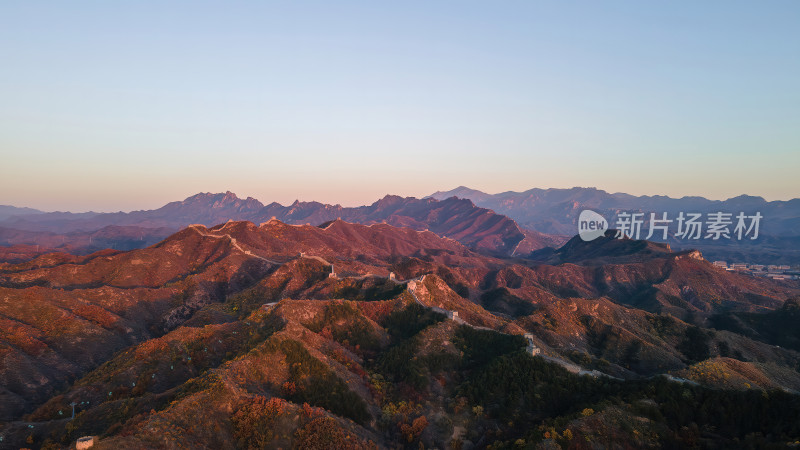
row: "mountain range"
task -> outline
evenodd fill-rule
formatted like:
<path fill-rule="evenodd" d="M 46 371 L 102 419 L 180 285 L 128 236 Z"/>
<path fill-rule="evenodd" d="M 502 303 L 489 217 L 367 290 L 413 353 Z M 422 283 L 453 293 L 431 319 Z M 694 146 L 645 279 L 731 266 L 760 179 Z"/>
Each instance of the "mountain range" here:
<path fill-rule="evenodd" d="M 584 210 L 592 210 L 604 216 L 613 229 L 620 213 L 643 213 L 646 227 L 650 213 L 655 213 L 658 219 L 665 213 L 669 219 L 676 220 L 680 213 L 700 213 L 704 221 L 709 214 L 718 212 L 729 213 L 734 217 L 742 212 L 748 215 L 761 214 L 759 236 L 757 240 L 748 239 L 676 239 L 673 227 L 666 242 L 679 249 L 699 248 L 710 259 L 766 264 L 800 264 L 800 198 L 784 201 L 767 201 L 761 197 L 743 195 L 725 200 L 711 200 L 701 197 L 635 196 L 623 193 L 610 193 L 594 188 L 546 189 L 532 189 L 522 192 L 508 192 L 489 194 L 462 186 L 449 191 L 432 193 L 428 198 L 443 199 L 454 197 L 470 199 L 478 206 L 489 209 L 512 218 L 523 228 L 549 234 L 562 235 L 576 235 L 578 228 L 578 216 Z M 652 239 L 662 241 L 657 233 Z"/>
<path fill-rule="evenodd" d="M 796 311 L 800 284 L 759 278 L 718 269 L 693 250 L 674 251 L 666 244 L 614 238 L 612 232 L 589 243 L 575 237 L 557 250 L 522 258 L 488 250 L 476 236 L 466 244 L 420 228 L 422 223 L 454 230 L 506 230 L 493 222 L 515 223 L 463 200 L 421 200 L 390 197 L 358 212 L 367 225 L 335 218 L 316 225 L 286 223 L 274 217 L 260 223 L 227 220 L 215 225 L 192 224 L 145 248 L 124 251 L 109 249 L 87 255 L 47 253 L 19 263 L 0 263 L 0 446 L 62 448 L 84 435 L 100 436 L 97 448 L 243 448 L 269 446 L 304 448 L 380 448 L 512 445 L 521 442 L 568 446 L 571 440 L 609 446 L 686 446 L 695 441 L 732 447 L 746 438 L 765 445 L 799 438 L 800 347 Z M 224 195 L 211 203 L 238 212 L 255 202 Z M 189 220 L 194 201 L 168 205 L 175 215 Z M 300 222 L 310 215 L 297 204 L 282 211 Z M 374 217 L 411 221 L 412 227 L 376 222 Z M 716 413 L 718 405 L 739 405 Z M 454 216 L 470 224 L 454 224 Z"/>
<path fill-rule="evenodd" d="M 514 218 L 523 226 L 552 234 L 575 234 L 577 213 L 584 209 L 594 209 L 598 212 L 614 212 L 623 211 L 667 213 L 674 218 L 680 211 L 705 213 L 713 211 L 753 213 L 759 211 L 766 218 L 762 224 L 763 230 L 766 234 L 777 236 L 797 236 L 800 225 L 800 198 L 784 201 L 767 201 L 762 197 L 743 195 L 725 200 L 711 200 L 696 196 L 677 198 L 665 196 L 638 196 L 622 193 L 611 193 L 595 188 L 543 189 L 532 189 L 522 192 L 508 192 L 489 194 L 462 186 L 452 190 L 431 194 L 429 198 L 441 199 L 454 197 L 470 199 L 477 205 Z"/>
<path fill-rule="evenodd" d="M 85 254 L 105 248 L 124 250 L 147 246 L 190 224 L 213 225 L 230 220 L 247 220 L 258 224 L 275 218 L 286 223 L 318 225 L 336 219 L 365 224 L 385 223 L 421 230 L 428 229 L 440 235 L 457 240 L 472 248 L 497 255 L 524 255 L 542 247 L 559 245 L 567 239 L 521 228 L 511 219 L 475 205 L 469 200 L 452 198 L 443 200 L 406 198 L 395 196 L 386 196 L 371 205 L 353 208 L 310 202 L 295 202 L 287 207 L 274 202 L 266 206 L 253 198 L 241 199 L 231 192 L 216 194 L 198 194 L 179 202 L 173 202 L 155 210 L 113 213 L 23 213 L 7 217 L 0 222 L 0 245 L 14 248 L 6 249 L 6 261 L 18 261 L 35 253 L 31 246 L 39 246 L 39 253 L 57 249 L 78 254 Z"/>
<path fill-rule="evenodd" d="M 636 196 L 620 193 L 611 194 L 594 188 L 546 189 L 488 194 L 462 186 L 446 192 L 437 192 L 423 199 L 389 195 L 368 206 L 353 207 L 296 201 L 287 207 L 274 202 L 266 205 L 251 197 L 241 199 L 231 192 L 198 194 L 153 210 L 111 213 L 42 212 L 28 208 L 0 206 L 0 261 L 21 261 L 34 255 L 58 249 L 76 254 L 86 254 L 105 248 L 125 250 L 149 245 L 188 225 L 196 223 L 209 226 L 229 220 L 244 220 L 261 223 L 274 217 L 286 223 L 318 225 L 338 218 L 357 224 L 387 223 L 421 230 L 428 229 L 438 234 L 455 239 L 470 247 L 496 255 L 525 257 L 533 251 L 546 247 L 557 248 L 577 232 L 577 219 L 581 211 L 590 209 L 604 216 L 612 227 L 616 226 L 619 213 L 642 213 L 645 220 L 643 230 L 647 229 L 649 213 L 666 214 L 674 221 L 680 213 L 699 213 L 703 218 L 714 212 L 762 214 L 758 239 L 688 239 L 675 237 L 675 223 L 664 241 L 658 232 L 651 239 L 668 243 L 675 249 L 700 249 L 708 259 L 761 264 L 800 264 L 800 199 L 769 202 L 760 197 L 741 196 L 722 201 L 709 200 L 701 197 Z"/>

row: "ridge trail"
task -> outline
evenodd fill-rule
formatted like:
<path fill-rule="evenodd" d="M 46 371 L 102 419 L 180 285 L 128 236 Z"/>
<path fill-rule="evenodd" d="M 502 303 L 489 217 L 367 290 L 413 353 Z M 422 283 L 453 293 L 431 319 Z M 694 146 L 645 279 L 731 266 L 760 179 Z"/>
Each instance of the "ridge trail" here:
<path fill-rule="evenodd" d="M 200 235 L 205 237 L 209 237 L 213 238 L 220 239 L 227 237 L 230 241 L 233 247 L 238 250 L 247 255 L 264 261 L 274 265 L 281 265 L 282 263 L 272 260 L 263 257 L 241 247 L 241 246 L 234 237 L 226 233 L 221 235 L 213 234 L 201 231 L 197 225 L 190 225 L 189 228 L 191 228 L 195 231 Z"/>

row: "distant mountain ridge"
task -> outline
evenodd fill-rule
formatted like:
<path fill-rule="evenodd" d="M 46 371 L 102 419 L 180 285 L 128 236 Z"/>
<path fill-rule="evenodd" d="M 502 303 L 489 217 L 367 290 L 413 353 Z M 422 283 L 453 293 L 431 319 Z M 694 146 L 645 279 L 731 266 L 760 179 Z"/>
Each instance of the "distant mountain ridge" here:
<path fill-rule="evenodd" d="M 688 212 L 702 212 L 714 210 L 729 212 L 749 212 L 757 210 L 774 220 L 764 224 L 772 235 L 797 235 L 797 225 L 800 225 L 800 198 L 784 201 L 768 201 L 758 196 L 742 195 L 724 200 L 711 200 L 697 196 L 687 196 L 679 198 L 658 195 L 652 196 L 636 196 L 624 193 L 611 193 L 592 187 L 587 188 L 577 187 L 566 189 L 544 189 L 536 188 L 521 192 L 508 191 L 496 194 L 489 194 L 463 186 L 448 191 L 438 191 L 425 198 L 445 199 L 453 196 L 472 200 L 476 205 L 493 210 L 499 214 L 507 215 L 527 227 L 543 232 L 558 234 L 574 234 L 574 218 L 572 212 L 590 208 L 600 211 L 644 211 L 677 213 L 681 211 Z"/>
<path fill-rule="evenodd" d="M 797 244 L 800 233 L 800 198 L 784 201 L 767 201 L 761 197 L 743 195 L 724 200 L 711 200 L 696 196 L 677 198 L 662 196 L 637 196 L 621 193 L 610 193 L 596 188 L 544 189 L 532 189 L 522 192 L 511 191 L 495 194 L 489 194 L 461 186 L 452 190 L 434 193 L 426 198 L 444 199 L 454 197 L 471 199 L 477 206 L 489 209 L 512 218 L 524 228 L 550 234 L 565 235 L 577 235 L 577 219 L 581 211 L 590 209 L 604 216 L 613 228 L 618 212 L 642 212 L 647 219 L 650 212 L 660 215 L 667 212 L 669 219 L 675 219 L 679 213 L 701 213 L 705 219 L 707 213 L 720 212 L 735 214 L 743 212 L 749 215 L 758 212 L 762 214 L 758 241 L 745 240 L 714 241 L 706 240 L 679 240 L 672 237 L 666 241 L 677 249 L 700 248 L 708 258 L 736 260 L 748 262 L 800 264 L 800 248 Z"/>
<path fill-rule="evenodd" d="M 16 215 L 29 214 L 39 214 L 44 212 L 36 209 L 23 207 L 18 207 L 6 205 L 0 205 L 0 220 L 4 220 L 8 218 Z"/>
<path fill-rule="evenodd" d="M 211 226 L 231 220 L 238 221 L 243 220 L 259 223 L 275 218 L 289 224 L 303 224 L 318 225 L 337 219 L 363 224 L 385 223 L 421 230 L 429 230 L 441 236 L 452 238 L 474 249 L 501 256 L 526 255 L 534 250 L 548 246 L 557 246 L 567 240 L 520 228 L 513 220 L 489 210 L 478 207 L 470 200 L 453 198 L 442 200 L 413 198 L 388 195 L 369 206 L 353 207 L 296 201 L 287 207 L 274 202 L 266 205 L 251 197 L 241 199 L 231 192 L 214 194 L 208 193 L 197 194 L 182 201 L 172 202 L 156 210 L 110 213 L 44 213 L 16 215 L 0 222 L 0 227 L 6 230 L 4 235 L 14 235 L 13 230 L 23 230 L 28 239 L 7 240 L 6 245 L 23 244 L 35 245 L 53 241 L 52 233 L 63 235 L 86 235 L 111 226 L 131 229 L 129 235 L 118 235 L 119 244 L 112 241 L 107 242 L 108 247 L 119 248 L 141 237 L 142 229 L 160 229 L 155 238 L 164 238 L 172 232 L 192 224 Z"/>
<path fill-rule="evenodd" d="M 721 201 L 695 197 L 637 196 L 621 193 L 611 193 L 595 188 L 545 189 L 490 194 L 462 186 L 446 192 L 437 192 L 423 199 L 388 195 L 370 205 L 355 207 L 298 201 L 286 206 L 274 202 L 265 204 L 251 197 L 241 199 L 231 192 L 196 194 L 182 201 L 171 202 L 158 209 L 115 213 L 93 213 L 43 212 L 24 208 L 0 207 L 0 229 L 23 230 L 29 239 L 1 242 L 5 246 L 29 246 L 0 252 L 0 259 L 9 261 L 37 253 L 52 251 L 47 245 L 53 241 L 52 233 L 63 235 L 82 233 L 87 236 L 109 226 L 153 229 L 151 243 L 177 230 L 194 223 L 210 226 L 230 220 L 245 220 L 260 224 L 274 217 L 287 223 L 319 225 L 338 218 L 355 223 L 369 224 L 382 222 L 421 230 L 428 229 L 442 236 L 450 237 L 472 248 L 500 256 L 525 256 L 544 247 L 557 248 L 577 232 L 577 216 L 585 209 L 596 211 L 608 219 L 612 227 L 619 212 L 667 213 L 672 220 L 681 212 L 699 212 L 703 214 L 719 211 L 735 214 L 760 212 L 763 216 L 758 240 L 680 240 L 671 236 L 666 240 L 675 250 L 699 248 L 708 259 L 767 264 L 800 264 L 800 199 L 769 202 L 760 197 L 740 196 Z M 141 230 L 126 234 L 118 229 L 112 239 L 102 241 L 108 248 L 129 249 L 137 239 L 142 242 Z M 62 250 L 82 254 L 98 250 L 82 241 Z M 47 233 L 36 237 L 33 232 Z"/>

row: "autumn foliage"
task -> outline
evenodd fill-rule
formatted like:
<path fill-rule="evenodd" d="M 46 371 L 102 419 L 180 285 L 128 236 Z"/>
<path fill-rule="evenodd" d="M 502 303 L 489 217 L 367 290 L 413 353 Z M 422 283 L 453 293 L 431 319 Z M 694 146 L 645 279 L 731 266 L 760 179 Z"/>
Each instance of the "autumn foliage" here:
<path fill-rule="evenodd" d="M 232 421 L 234 428 L 234 435 L 237 440 L 239 448 L 256 449 L 266 448 L 274 436 L 274 424 L 276 420 L 284 411 L 286 402 L 279 398 L 272 398 L 268 399 L 262 396 L 257 396 L 245 403 L 232 417 Z"/>
<path fill-rule="evenodd" d="M 356 450 L 377 449 L 377 446 L 371 442 L 366 442 L 351 433 L 340 427 L 336 421 L 329 417 L 320 417 L 312 420 L 302 428 L 298 430 L 295 434 L 296 441 L 294 447 L 298 449 L 309 450 L 322 450 L 337 449 Z"/>

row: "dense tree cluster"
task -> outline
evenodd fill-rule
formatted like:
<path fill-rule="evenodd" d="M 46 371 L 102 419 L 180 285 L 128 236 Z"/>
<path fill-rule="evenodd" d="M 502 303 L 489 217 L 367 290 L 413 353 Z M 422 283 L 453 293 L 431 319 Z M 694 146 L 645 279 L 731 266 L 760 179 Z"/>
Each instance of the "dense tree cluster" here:
<path fill-rule="evenodd" d="M 657 437 L 662 445 L 680 447 L 690 442 L 727 442 L 727 447 L 740 446 L 745 442 L 791 442 L 800 437 L 800 396 L 781 391 L 735 390 L 723 390 L 672 382 L 660 377 L 650 380 L 622 382 L 610 379 L 576 375 L 536 357 L 532 357 L 522 352 L 515 352 L 495 359 L 484 368 L 475 371 L 459 391 L 472 402 L 482 406 L 487 414 L 501 423 L 514 423 L 520 426 L 506 428 L 504 438 L 523 438 L 534 441 L 544 438 L 542 431 L 549 424 L 563 425 L 580 416 L 588 409 L 600 411 L 614 405 L 625 408 L 632 408 L 633 413 L 665 426 L 664 432 Z M 535 432 L 525 431 L 534 428 Z"/>
<path fill-rule="evenodd" d="M 719 314 L 711 317 L 711 323 L 715 328 L 727 330 L 758 340 L 771 344 L 800 351 L 800 299 L 792 299 L 786 301 L 780 309 L 763 313 L 748 313 L 742 312 Z"/>
<path fill-rule="evenodd" d="M 350 390 L 346 384 L 324 364 L 312 356 L 300 342 L 292 340 L 285 340 L 280 343 L 280 350 L 285 354 L 287 364 L 290 370 L 290 381 L 296 386 L 293 393 L 286 392 L 288 400 L 301 403 L 306 402 L 313 405 L 322 407 L 338 415 L 350 418 L 359 423 L 365 423 L 370 418 L 365 402 L 356 394 Z"/>

